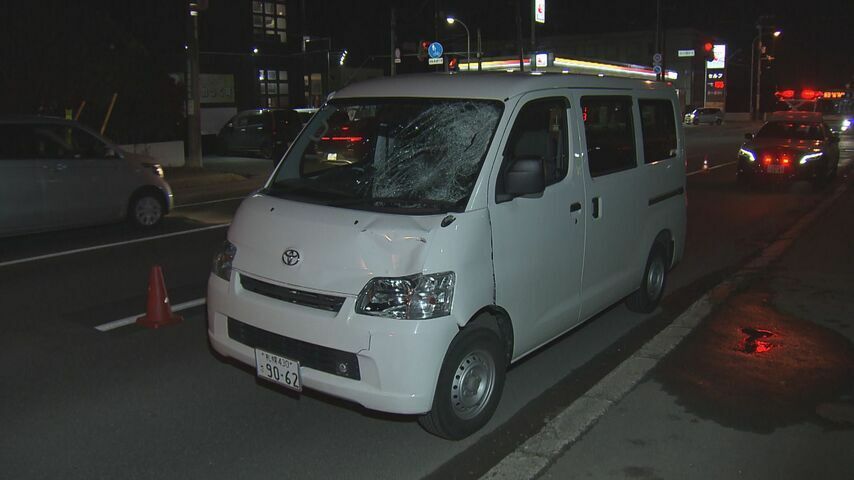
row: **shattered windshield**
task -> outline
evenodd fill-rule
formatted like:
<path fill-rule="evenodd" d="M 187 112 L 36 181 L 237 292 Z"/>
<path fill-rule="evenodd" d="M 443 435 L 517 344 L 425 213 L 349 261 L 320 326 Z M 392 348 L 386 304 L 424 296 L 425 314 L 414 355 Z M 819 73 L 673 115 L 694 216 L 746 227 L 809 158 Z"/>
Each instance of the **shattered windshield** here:
<path fill-rule="evenodd" d="M 266 193 L 284 198 L 349 208 L 408 213 L 437 213 L 463 210 L 471 193 L 503 109 L 501 102 L 461 99 L 367 99 L 363 100 L 330 103 L 318 112 L 283 161 Z"/>

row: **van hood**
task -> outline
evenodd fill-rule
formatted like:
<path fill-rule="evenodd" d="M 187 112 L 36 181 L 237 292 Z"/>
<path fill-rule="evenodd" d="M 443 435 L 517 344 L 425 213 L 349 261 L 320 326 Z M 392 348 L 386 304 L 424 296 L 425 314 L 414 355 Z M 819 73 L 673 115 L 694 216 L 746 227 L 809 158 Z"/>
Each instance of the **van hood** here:
<path fill-rule="evenodd" d="M 357 295 L 372 277 L 396 277 L 419 273 L 423 270 L 431 237 L 446 215 L 414 216 L 389 214 L 325 206 L 298 202 L 257 194 L 246 199 L 241 205 L 229 230 L 228 238 L 238 249 L 232 266 L 238 271 L 292 286 L 347 295 Z"/>

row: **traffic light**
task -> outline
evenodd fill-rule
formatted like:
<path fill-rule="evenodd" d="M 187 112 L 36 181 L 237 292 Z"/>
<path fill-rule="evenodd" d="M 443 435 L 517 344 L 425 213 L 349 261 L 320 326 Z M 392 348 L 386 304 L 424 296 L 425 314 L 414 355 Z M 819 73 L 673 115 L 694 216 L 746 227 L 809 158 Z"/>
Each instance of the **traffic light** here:
<path fill-rule="evenodd" d="M 448 71 L 451 72 L 458 72 L 459 70 L 458 59 L 455 57 L 451 57 L 448 62 Z"/>
<path fill-rule="evenodd" d="M 428 56 L 428 50 L 430 42 L 425 40 L 419 42 L 418 51 L 417 57 L 419 61 L 424 61 Z"/>
<path fill-rule="evenodd" d="M 702 46 L 702 50 L 705 61 L 710 62 L 715 60 L 714 47 L 713 43 L 709 41 L 705 41 Z"/>

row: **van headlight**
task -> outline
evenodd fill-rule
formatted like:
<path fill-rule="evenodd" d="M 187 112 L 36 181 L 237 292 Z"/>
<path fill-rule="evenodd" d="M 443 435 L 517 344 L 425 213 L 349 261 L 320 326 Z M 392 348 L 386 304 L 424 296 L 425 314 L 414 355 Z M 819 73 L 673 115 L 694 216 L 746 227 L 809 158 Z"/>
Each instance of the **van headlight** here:
<path fill-rule="evenodd" d="M 851 126 L 851 120 L 847 118 L 846 118 L 842 121 L 841 126 L 841 130 L 844 132 L 848 130 Z"/>
<path fill-rule="evenodd" d="M 372 279 L 367 283 L 360 293 L 356 303 L 356 313 L 398 319 L 416 320 L 434 318 L 449 315 L 451 311 L 455 281 L 455 274 L 450 271 L 441 273 L 390 278 L 386 277 L 380 277 Z"/>
<path fill-rule="evenodd" d="M 221 250 L 214 255 L 212 266 L 212 273 L 217 276 L 229 282 L 230 280 L 232 269 L 232 263 L 237 251 L 236 246 L 229 241 L 225 241 Z"/>

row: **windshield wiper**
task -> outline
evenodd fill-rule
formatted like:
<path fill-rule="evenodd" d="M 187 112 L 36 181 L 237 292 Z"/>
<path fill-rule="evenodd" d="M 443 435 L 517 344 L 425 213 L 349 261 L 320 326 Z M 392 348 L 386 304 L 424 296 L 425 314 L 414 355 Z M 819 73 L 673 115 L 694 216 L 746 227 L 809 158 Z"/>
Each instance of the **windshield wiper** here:
<path fill-rule="evenodd" d="M 412 199 L 388 197 L 366 197 L 329 202 L 329 205 L 339 207 L 346 207 L 363 208 L 370 207 L 382 210 L 428 210 L 432 212 L 441 213 L 458 210 L 465 199 L 460 200 L 456 202 L 442 200 L 426 199 Z"/>

